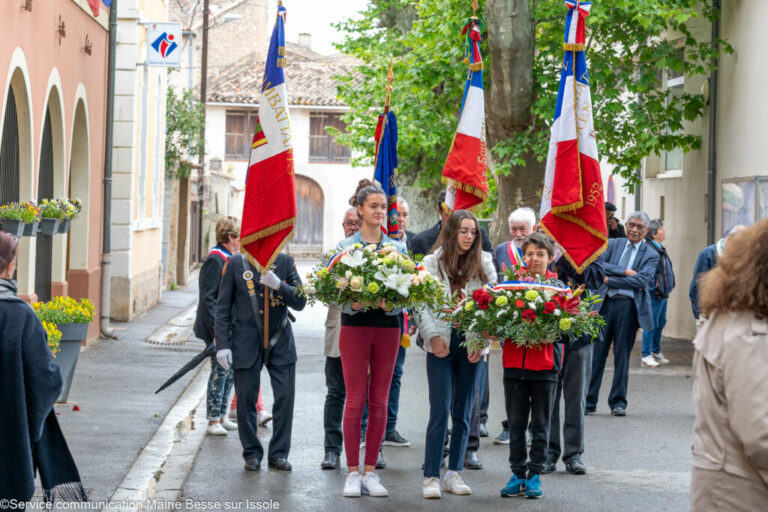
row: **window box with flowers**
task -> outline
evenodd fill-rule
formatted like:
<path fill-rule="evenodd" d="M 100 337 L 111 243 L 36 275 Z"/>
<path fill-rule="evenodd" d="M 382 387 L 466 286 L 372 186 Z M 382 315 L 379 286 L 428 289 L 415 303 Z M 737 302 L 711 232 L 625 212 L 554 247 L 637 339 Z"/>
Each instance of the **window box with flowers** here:
<path fill-rule="evenodd" d="M 64 212 L 62 209 L 61 203 L 57 200 L 47 199 L 43 199 L 40 205 L 41 213 L 40 234 L 52 236 L 58 232 L 60 222 L 64 219 Z"/>
<path fill-rule="evenodd" d="M 44 326 L 48 323 L 53 324 L 60 333 L 59 350 L 56 356 L 56 362 L 60 365 L 63 383 L 63 387 L 58 402 L 67 402 L 82 342 L 87 337 L 88 324 L 92 321 L 95 314 L 95 305 L 88 299 L 76 300 L 72 298 L 59 296 L 48 302 L 36 302 L 32 306 Z"/>
<path fill-rule="evenodd" d="M 27 228 L 36 232 L 40 216 L 40 210 L 34 203 L 30 202 L 20 203 L 14 202 L 0 206 L 0 229 L 8 233 L 17 237 L 22 236 L 27 236 Z"/>
<path fill-rule="evenodd" d="M 64 234 L 69 232 L 71 225 L 71 221 L 78 217 L 82 209 L 82 202 L 78 199 L 65 199 L 59 199 L 59 201 L 63 214 L 63 218 L 60 222 L 58 230 L 58 234 Z"/>

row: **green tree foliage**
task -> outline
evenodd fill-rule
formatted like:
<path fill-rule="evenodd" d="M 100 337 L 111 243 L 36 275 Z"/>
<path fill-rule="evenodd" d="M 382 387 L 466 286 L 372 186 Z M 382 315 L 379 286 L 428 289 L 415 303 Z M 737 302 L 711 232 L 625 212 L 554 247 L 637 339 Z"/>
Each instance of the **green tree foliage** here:
<path fill-rule="evenodd" d="M 185 89 L 179 97 L 173 88 L 169 87 L 167 91 L 166 116 L 165 165 L 167 176 L 172 179 L 187 178 L 194 164 L 191 159 L 198 158 L 204 154 L 204 139 L 202 135 L 205 121 L 205 111 L 203 105 L 193 97 L 193 90 Z"/>
<path fill-rule="evenodd" d="M 416 173 L 416 184 L 424 188 L 436 185 L 454 134 L 467 71 L 463 61 L 464 39 L 460 32 L 471 12 L 469 0 L 371 0 L 359 18 L 338 23 L 345 36 L 338 50 L 363 60 L 355 75 L 344 77 L 339 94 L 352 109 L 346 116 L 349 133 L 340 138 L 361 154 L 357 163 L 372 162 L 375 115 L 382 107 L 389 56 L 395 56 L 392 108 L 398 113 L 400 173 Z M 697 0 L 613 0 L 595 2 L 587 22 L 588 61 L 596 134 L 601 157 L 632 184 L 637 179 L 635 173 L 646 156 L 679 147 L 686 152 L 701 147 L 701 137 L 683 132 L 684 123 L 699 118 L 705 112 L 705 99 L 699 94 L 686 93 L 674 96 L 661 87 L 660 77 L 665 70 L 685 73 L 686 79 L 708 75 L 718 47 L 696 39 L 688 27 L 696 18 L 715 16 Z M 488 134 L 488 141 L 494 141 L 491 164 L 497 181 L 517 174 L 533 161 L 542 178 L 563 57 L 562 46 L 566 9 L 560 0 L 527 0 L 532 19 L 535 55 L 533 68 L 515 67 L 514 62 L 491 63 L 486 40 L 482 42 L 487 90 L 490 84 L 489 74 L 530 73 L 534 97 L 530 125 L 503 133 Z M 478 17 L 502 4 L 508 10 L 521 0 L 482 0 Z M 730 45 L 719 40 L 720 51 L 732 52 Z M 493 115 L 494 106 L 486 101 L 486 115 Z M 518 91 L 523 96 L 531 91 Z"/>

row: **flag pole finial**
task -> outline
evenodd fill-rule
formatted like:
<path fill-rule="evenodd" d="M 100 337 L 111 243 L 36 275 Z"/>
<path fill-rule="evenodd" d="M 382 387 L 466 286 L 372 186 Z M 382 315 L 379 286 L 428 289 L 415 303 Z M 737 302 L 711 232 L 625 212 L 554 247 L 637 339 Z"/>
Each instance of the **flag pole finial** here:
<path fill-rule="evenodd" d="M 393 57 L 391 57 L 388 71 L 387 76 L 387 80 L 385 102 L 384 109 L 385 113 L 389 111 L 391 94 L 392 84 L 394 78 L 393 69 Z"/>
<path fill-rule="evenodd" d="M 471 6 L 473 10 L 473 18 L 476 18 L 476 13 L 479 8 L 479 5 L 477 0 L 473 0 Z"/>

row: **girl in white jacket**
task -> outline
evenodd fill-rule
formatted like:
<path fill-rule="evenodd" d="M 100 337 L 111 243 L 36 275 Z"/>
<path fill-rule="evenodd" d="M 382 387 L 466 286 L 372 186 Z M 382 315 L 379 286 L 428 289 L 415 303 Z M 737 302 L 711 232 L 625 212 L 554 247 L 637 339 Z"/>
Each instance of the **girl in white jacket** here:
<path fill-rule="evenodd" d="M 473 402 L 478 379 L 478 364 L 485 350 L 476 350 L 468 353 L 466 348 L 459 345 L 464 341 L 464 335 L 442 319 L 439 311 L 423 309 L 416 312 L 420 333 L 425 342 L 425 348 L 428 353 L 426 362 L 430 404 L 430 416 L 427 428 L 423 488 L 423 498 L 441 498 L 440 471 L 449 413 L 452 413 L 452 433 L 450 441 L 448 469 L 443 479 L 442 490 L 459 495 L 470 495 L 471 491 L 459 474 L 462 469 L 468 439 Z M 457 210 L 446 220 L 432 252 L 424 258 L 423 263 L 427 271 L 441 280 L 450 296 L 457 294 L 471 295 L 473 291 L 488 283 L 496 285 L 497 277 L 491 254 L 482 251 L 477 221 L 471 212 L 464 210 Z"/>

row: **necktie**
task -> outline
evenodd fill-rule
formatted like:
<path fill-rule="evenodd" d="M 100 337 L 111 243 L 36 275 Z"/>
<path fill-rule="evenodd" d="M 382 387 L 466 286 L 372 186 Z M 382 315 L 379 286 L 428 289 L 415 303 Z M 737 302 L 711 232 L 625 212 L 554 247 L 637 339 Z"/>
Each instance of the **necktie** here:
<path fill-rule="evenodd" d="M 627 246 L 619 262 L 619 266 L 628 267 L 632 255 L 634 251 L 635 247 L 634 245 L 628 242 Z"/>
<path fill-rule="evenodd" d="M 628 242 L 627 246 L 624 251 L 622 255 L 618 264 L 621 268 L 622 267 L 628 268 L 630 260 L 635 249 L 635 246 L 629 242 Z M 608 297 L 613 297 L 620 294 L 620 289 L 612 288 L 608 292 Z"/>

